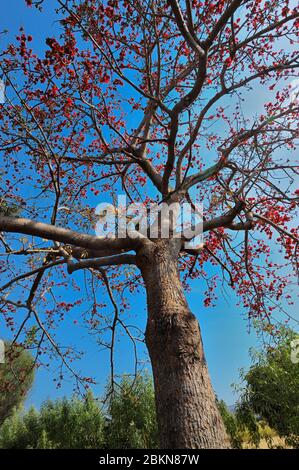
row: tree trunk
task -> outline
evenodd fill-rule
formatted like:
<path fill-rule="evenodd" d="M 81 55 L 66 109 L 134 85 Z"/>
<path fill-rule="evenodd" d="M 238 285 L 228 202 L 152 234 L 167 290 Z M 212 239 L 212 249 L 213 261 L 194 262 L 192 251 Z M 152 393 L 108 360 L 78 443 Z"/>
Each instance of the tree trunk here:
<path fill-rule="evenodd" d="M 203 349 L 199 325 L 196 319 L 189 309 L 184 295 L 179 276 L 177 262 L 180 244 L 180 240 L 161 240 L 156 243 L 148 245 L 137 256 L 138 264 L 144 278 L 147 293 L 148 317 L 146 332 L 146 342 L 149 352 L 153 371 L 156 401 L 156 406 L 161 448 L 181 449 L 218 448 L 226 448 L 231 447 L 219 412 L 216 403 L 208 372 Z"/>

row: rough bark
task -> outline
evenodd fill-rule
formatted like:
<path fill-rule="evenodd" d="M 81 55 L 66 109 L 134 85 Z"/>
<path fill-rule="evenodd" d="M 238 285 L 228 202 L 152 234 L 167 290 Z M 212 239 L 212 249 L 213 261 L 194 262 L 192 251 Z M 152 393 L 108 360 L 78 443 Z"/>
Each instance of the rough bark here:
<path fill-rule="evenodd" d="M 180 240 L 161 240 L 154 244 L 149 244 L 138 253 L 137 263 L 141 270 L 147 291 L 148 317 L 146 332 L 146 342 L 150 356 L 153 370 L 156 400 L 156 405 L 161 448 L 197 449 L 202 448 L 226 448 L 231 447 L 220 415 L 217 407 L 206 364 L 198 321 L 190 311 L 183 292 L 178 272 L 177 263 Z"/>

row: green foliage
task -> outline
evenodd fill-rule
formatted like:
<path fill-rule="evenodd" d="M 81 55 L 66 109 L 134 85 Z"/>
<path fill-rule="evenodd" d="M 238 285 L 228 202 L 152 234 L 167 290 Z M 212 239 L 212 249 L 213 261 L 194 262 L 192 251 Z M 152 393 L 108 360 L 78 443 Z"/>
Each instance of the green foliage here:
<path fill-rule="evenodd" d="M 105 419 L 103 413 L 90 391 L 84 400 L 80 400 L 75 397 L 69 400 L 65 399 L 53 401 L 48 401 L 43 404 L 39 412 L 32 408 L 25 413 L 20 414 L 16 413 L 13 417 L 5 421 L 0 431 L 0 447 L 5 448 L 25 448 L 29 449 L 58 448 L 67 448 L 71 449 L 80 448 L 100 448 L 104 446 L 104 429 Z"/>
<path fill-rule="evenodd" d="M 145 448 L 153 449 L 158 447 L 158 439 L 153 384 L 149 377 L 140 375 L 134 380 L 124 377 L 115 393 L 109 394 L 109 399 L 104 409 L 89 391 L 84 401 L 76 397 L 45 402 L 37 412 L 33 407 L 26 412 L 16 412 L 0 427 L 0 448 L 25 448 L 29 449 L 62 448 L 118 448 L 122 449 Z M 245 385 L 240 402 L 237 407 L 235 413 L 231 413 L 223 401 L 217 402 L 233 448 L 243 448 L 245 442 L 258 447 L 262 438 L 271 446 L 274 430 L 282 437 L 286 437 L 289 444 L 293 446 L 298 445 L 298 412 L 299 400 L 298 365 L 292 364 L 290 358 L 290 336 L 278 348 L 269 350 L 265 353 L 253 356 L 255 362 L 248 372 L 242 374 Z"/>
<path fill-rule="evenodd" d="M 14 408 L 19 406 L 23 401 L 32 385 L 34 378 L 34 361 L 32 355 L 19 345 L 13 345 L 9 342 L 5 342 L 5 363 L 0 365 L 0 424 L 2 424 L 6 418 L 12 414 Z"/>
<path fill-rule="evenodd" d="M 239 412 L 243 415 L 243 419 L 247 419 L 254 414 L 266 421 L 271 428 L 275 429 L 279 436 L 285 438 L 288 444 L 298 448 L 299 446 L 299 364 L 293 363 L 291 359 L 291 342 L 296 336 L 291 330 L 285 329 L 281 332 L 280 341 L 278 346 L 269 348 L 263 353 L 254 357 L 255 362 L 247 372 L 242 377 L 245 382 L 245 387 L 243 391 L 239 408 Z"/>
<path fill-rule="evenodd" d="M 0 447 L 13 449 L 22 448 L 32 449 L 57 448 L 156 448 L 158 445 L 153 386 L 151 380 L 147 377 L 138 376 L 136 380 L 123 379 L 120 385 L 120 392 L 111 394 L 105 412 L 90 391 L 84 401 L 77 398 L 46 401 L 37 412 L 33 407 L 26 412 L 16 412 L 6 420 L 0 429 Z"/>
<path fill-rule="evenodd" d="M 263 436 L 261 432 L 262 428 L 260 427 L 258 418 L 250 406 L 247 403 L 243 402 L 237 405 L 235 413 L 235 417 L 238 427 L 238 431 L 241 441 L 247 441 L 251 443 L 254 447 L 258 447 Z"/>
<path fill-rule="evenodd" d="M 121 383 L 121 392 L 117 394 L 115 393 L 110 396 L 108 410 L 111 420 L 107 428 L 107 446 L 110 448 L 121 448 L 125 449 L 142 448 L 158 448 L 158 436 L 156 418 L 154 391 L 151 379 L 148 377 L 137 376 L 134 382 L 128 378 L 124 378 Z"/>
<path fill-rule="evenodd" d="M 230 412 L 223 400 L 221 400 L 216 402 L 221 415 L 228 434 L 233 448 L 242 448 L 242 430 L 239 423 L 236 415 Z"/>

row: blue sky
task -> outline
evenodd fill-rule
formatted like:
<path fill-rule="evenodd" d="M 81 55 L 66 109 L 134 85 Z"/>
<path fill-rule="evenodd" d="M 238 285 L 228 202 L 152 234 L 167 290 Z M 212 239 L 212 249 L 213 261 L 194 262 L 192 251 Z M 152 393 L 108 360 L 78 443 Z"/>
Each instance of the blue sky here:
<path fill-rule="evenodd" d="M 235 403 L 236 397 L 232 392 L 231 384 L 238 381 L 238 369 L 249 365 L 249 348 L 258 346 L 259 342 L 253 329 L 248 330 L 248 322 L 246 318 L 246 312 L 236 305 L 238 300 L 235 295 L 228 287 L 223 292 L 221 286 L 218 290 L 219 295 L 215 307 L 204 308 L 202 304 L 202 293 L 205 289 L 200 280 L 193 280 L 192 292 L 187 295 L 191 309 L 198 317 L 201 327 L 206 355 L 212 381 L 217 395 L 229 404 Z M 12 40 L 17 34 L 20 26 L 24 26 L 26 31 L 34 37 L 34 46 L 41 49 L 44 40 L 47 36 L 51 36 L 57 27 L 57 18 L 50 6 L 56 6 L 55 0 L 47 0 L 45 11 L 41 14 L 33 8 L 26 8 L 24 0 L 1 0 L 1 31 L 7 29 L 9 33 L 0 36 L 0 49 L 8 40 Z M 109 373 L 108 357 L 107 352 L 100 352 L 96 336 L 91 337 L 84 326 L 84 322 L 80 318 L 80 308 L 72 310 L 71 317 L 61 324 L 58 335 L 85 350 L 86 354 L 78 365 L 84 374 L 94 376 L 98 382 L 94 389 L 96 395 L 101 395 Z M 27 399 L 26 405 L 32 405 L 39 406 L 41 402 L 48 398 L 72 394 L 73 384 L 71 380 L 64 381 L 61 388 L 57 389 L 53 379 L 55 370 L 38 369 L 34 385 Z M 133 358 L 130 346 L 125 338 L 120 337 L 117 350 L 118 360 L 118 371 L 124 373 L 131 371 Z M 132 304 L 131 317 L 139 327 L 144 329 L 146 318 L 144 293 L 135 294 Z M 258 97 L 262 97 L 262 91 L 255 91 L 255 100 L 251 101 L 252 110 L 255 110 Z M 83 273 L 76 273 L 74 277 L 78 284 L 83 285 Z M 73 295 L 71 289 L 65 293 L 65 301 L 72 301 Z M 290 313 L 296 317 L 297 310 L 295 305 Z M 78 320 L 78 324 L 74 327 L 74 319 Z M 149 363 L 144 366 L 150 368 Z"/>

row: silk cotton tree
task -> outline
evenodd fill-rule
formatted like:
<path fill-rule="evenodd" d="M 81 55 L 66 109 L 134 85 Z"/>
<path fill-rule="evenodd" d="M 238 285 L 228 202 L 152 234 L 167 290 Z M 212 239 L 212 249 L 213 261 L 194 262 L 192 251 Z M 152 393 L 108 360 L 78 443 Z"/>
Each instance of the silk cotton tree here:
<path fill-rule="evenodd" d="M 30 32 L 21 29 L 18 38 L 1 53 L 1 74 L 6 86 L 6 102 L 0 106 L 1 188 L 1 268 L 2 275 L 1 302 L 3 315 L 18 340 L 27 332 L 40 354 L 48 347 L 59 355 L 65 368 L 71 368 L 66 351 L 55 340 L 55 322 L 77 303 L 64 302 L 55 291 L 63 286 L 76 291 L 84 281 L 92 313 L 89 325 L 96 330 L 103 316 L 99 293 L 107 289 L 114 313 L 109 329 L 111 336 L 109 346 L 112 369 L 116 330 L 122 327 L 133 340 L 132 330 L 123 320 L 127 303 L 122 296 L 125 289 L 133 293 L 142 284 L 146 290 L 148 315 L 145 337 L 153 372 L 161 448 L 224 448 L 230 445 L 217 408 L 204 354 L 198 321 L 189 308 L 185 293 L 195 283 L 209 283 L 201 305 L 213 305 L 217 283 L 227 282 L 247 309 L 249 321 L 259 318 L 275 334 L 273 314 L 292 302 L 288 287 L 295 280 L 290 275 L 297 267 L 298 232 L 295 221 L 298 196 L 296 181 L 298 170 L 294 153 L 298 120 L 298 101 L 295 88 L 299 62 L 298 43 L 299 12 L 291 2 L 254 0 L 211 1 L 55 0 L 59 29 L 47 38 L 43 52 L 37 53 Z M 186 248 L 184 237 L 152 237 L 148 236 L 102 237 L 96 235 L 94 207 L 99 202 L 115 198 L 117 194 L 126 194 L 129 203 L 204 204 L 204 245 Z M 38 7 L 43 15 L 44 1 L 26 0 L 29 7 Z M 73 272 L 82 270 L 79 287 L 75 285 Z M 19 213 L 10 215 L 9 207 L 17 207 Z"/>

